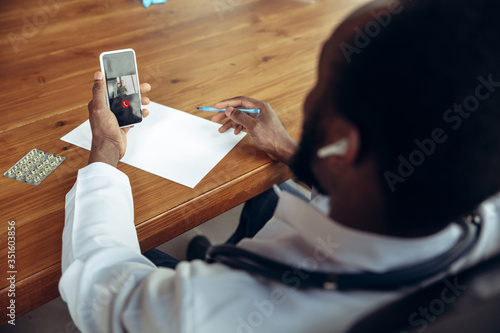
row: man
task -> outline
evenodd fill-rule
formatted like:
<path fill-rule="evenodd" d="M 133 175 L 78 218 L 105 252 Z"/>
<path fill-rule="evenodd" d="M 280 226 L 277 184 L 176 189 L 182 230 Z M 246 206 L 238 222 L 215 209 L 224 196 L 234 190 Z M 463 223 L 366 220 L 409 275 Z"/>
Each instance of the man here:
<path fill-rule="evenodd" d="M 128 91 L 125 85 L 123 80 L 120 80 L 119 83 L 116 84 L 116 88 L 117 96 L 118 97 L 126 96 L 128 92 Z"/>
<path fill-rule="evenodd" d="M 179 263 L 175 269 L 157 267 L 141 255 L 133 222 L 133 203 L 128 177 L 114 168 L 126 150 L 126 136 L 106 106 L 104 81 L 101 73 L 96 73 L 89 113 L 93 136 L 89 165 L 80 171 L 75 186 L 67 195 L 60 291 L 80 331 L 88 332 L 344 332 L 365 314 L 414 290 L 421 284 L 474 265 L 500 251 L 500 199 L 494 196 L 500 189 L 500 62 L 500 27 L 498 2 L 482 0 L 377 1 L 358 10 L 339 26 L 324 46 L 320 59 L 317 84 L 307 98 L 304 108 L 304 132 L 299 146 L 289 137 L 269 104 L 243 97 L 218 102 L 214 107 L 226 107 L 226 113 L 215 116 L 216 121 L 229 118 L 220 131 L 246 128 L 255 145 L 277 160 L 291 165 L 296 175 L 322 193 L 309 203 L 285 192 L 281 193 L 274 215 L 253 238 L 245 238 L 237 243 L 237 248 L 289 265 L 313 271 L 358 274 L 391 272 L 425 263 L 444 255 L 461 242 L 463 232 L 453 221 L 477 206 L 482 221 L 478 240 L 454 262 L 427 279 L 401 289 L 381 290 L 359 288 L 343 291 L 301 287 L 310 279 L 298 269 L 277 282 L 219 262 L 210 264 L 200 260 Z M 239 112 L 236 107 L 261 108 L 261 114 L 255 117 Z"/>

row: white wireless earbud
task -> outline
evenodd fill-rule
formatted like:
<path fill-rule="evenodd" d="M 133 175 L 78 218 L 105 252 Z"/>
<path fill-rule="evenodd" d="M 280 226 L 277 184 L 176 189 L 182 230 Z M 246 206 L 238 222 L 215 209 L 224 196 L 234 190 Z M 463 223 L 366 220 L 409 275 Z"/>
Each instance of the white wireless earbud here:
<path fill-rule="evenodd" d="M 319 149 L 317 153 L 318 158 L 323 158 L 331 156 L 342 156 L 346 154 L 348 146 L 348 140 L 347 138 L 343 138 L 331 144 Z"/>

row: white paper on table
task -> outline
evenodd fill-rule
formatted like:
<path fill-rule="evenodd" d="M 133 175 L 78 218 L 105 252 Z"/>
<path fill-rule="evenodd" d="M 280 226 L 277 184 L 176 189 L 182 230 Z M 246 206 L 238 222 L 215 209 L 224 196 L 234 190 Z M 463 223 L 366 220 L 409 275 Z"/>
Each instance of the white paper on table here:
<path fill-rule="evenodd" d="M 209 172 L 246 134 L 244 131 L 234 136 L 234 131 L 230 130 L 222 134 L 218 132 L 219 124 L 157 103 L 151 102 L 147 107 L 151 114 L 143 122 L 134 126 L 127 134 L 127 148 L 125 156 L 120 161 L 191 188 L 195 187 Z M 90 151 L 92 136 L 88 120 L 60 139 Z"/>

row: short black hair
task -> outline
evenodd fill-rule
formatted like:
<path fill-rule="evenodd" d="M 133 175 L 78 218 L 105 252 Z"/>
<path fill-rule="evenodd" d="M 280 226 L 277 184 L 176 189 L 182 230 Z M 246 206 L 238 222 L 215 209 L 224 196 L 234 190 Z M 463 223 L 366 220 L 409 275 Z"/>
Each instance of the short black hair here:
<path fill-rule="evenodd" d="M 360 158 L 369 150 L 375 154 L 379 170 L 380 180 L 387 200 L 389 217 L 393 228 L 397 230 L 425 227 L 442 228 L 452 220 L 472 209 L 500 190 L 500 18 L 500 1 L 488 0 L 416 0 L 399 2 L 402 11 L 390 15 L 390 23 L 373 14 L 373 21 L 364 27 L 359 27 L 357 35 L 341 47 L 346 61 L 336 70 L 341 76 L 340 80 L 332 81 L 332 98 L 337 112 L 357 126 L 360 132 L 362 144 Z M 462 114 L 457 111 L 461 104 Z"/>

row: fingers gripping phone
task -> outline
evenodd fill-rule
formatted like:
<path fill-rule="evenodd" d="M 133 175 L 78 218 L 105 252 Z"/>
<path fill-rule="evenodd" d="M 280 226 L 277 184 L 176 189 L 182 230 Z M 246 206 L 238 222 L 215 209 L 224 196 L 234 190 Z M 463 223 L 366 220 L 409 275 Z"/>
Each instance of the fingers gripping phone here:
<path fill-rule="evenodd" d="M 142 122 L 143 117 L 141 107 L 141 99 L 136 60 L 134 49 L 124 49 L 107 52 L 100 53 L 100 65 L 106 81 L 108 106 L 115 115 L 118 121 L 120 127 L 127 127 Z"/>

